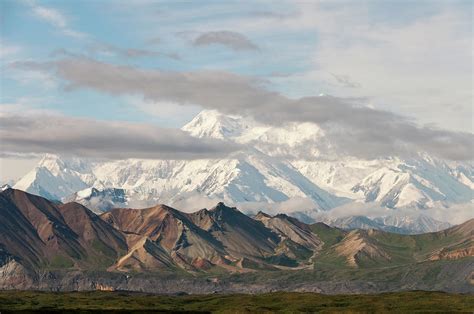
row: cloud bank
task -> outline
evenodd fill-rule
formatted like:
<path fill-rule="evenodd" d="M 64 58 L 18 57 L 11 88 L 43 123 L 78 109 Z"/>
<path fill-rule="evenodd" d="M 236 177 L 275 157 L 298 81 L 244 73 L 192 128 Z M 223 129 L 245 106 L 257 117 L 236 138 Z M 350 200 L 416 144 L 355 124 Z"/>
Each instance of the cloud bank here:
<path fill-rule="evenodd" d="M 128 158 L 153 159 L 195 159 L 224 157 L 230 153 L 241 148 L 237 145 L 211 139 L 197 139 L 180 130 L 161 128 L 149 125 L 112 121 L 101 121 L 88 119 L 74 118 L 52 114 L 30 114 L 0 113 L 0 147 L 4 153 L 48 153 L 97 158 L 124 159 Z"/>
<path fill-rule="evenodd" d="M 67 83 L 66 89 L 91 89 L 114 95 L 140 95 L 155 102 L 166 101 L 184 105 L 199 105 L 207 109 L 214 109 L 227 114 L 247 115 L 267 124 L 280 125 L 286 122 L 310 122 L 317 123 L 325 129 L 326 134 L 339 153 L 358 157 L 373 158 L 394 155 L 404 156 L 424 152 L 443 158 L 454 160 L 471 160 L 473 155 L 474 135 L 469 133 L 447 131 L 427 126 L 420 126 L 410 119 L 390 112 L 359 105 L 362 99 L 348 99 L 329 96 L 319 96 L 291 99 L 283 95 L 265 88 L 265 82 L 253 78 L 220 71 L 175 72 L 155 70 L 145 70 L 129 66 L 119 66 L 85 58 L 68 58 L 45 63 L 31 62 L 15 62 L 12 67 L 30 70 L 52 72 Z"/>

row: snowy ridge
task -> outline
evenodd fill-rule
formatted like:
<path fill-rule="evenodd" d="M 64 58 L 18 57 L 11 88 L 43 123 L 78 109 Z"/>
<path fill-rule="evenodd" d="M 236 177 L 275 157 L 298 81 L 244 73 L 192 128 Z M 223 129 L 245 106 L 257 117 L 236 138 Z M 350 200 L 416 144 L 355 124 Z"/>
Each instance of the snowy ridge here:
<path fill-rule="evenodd" d="M 129 205 L 128 196 L 125 190 L 122 189 L 110 188 L 101 189 L 101 190 L 91 187 L 77 192 L 70 196 L 62 199 L 62 201 L 67 202 L 76 202 L 81 204 L 91 209 L 96 213 L 101 213 L 109 210 L 115 207 L 126 207 Z"/>

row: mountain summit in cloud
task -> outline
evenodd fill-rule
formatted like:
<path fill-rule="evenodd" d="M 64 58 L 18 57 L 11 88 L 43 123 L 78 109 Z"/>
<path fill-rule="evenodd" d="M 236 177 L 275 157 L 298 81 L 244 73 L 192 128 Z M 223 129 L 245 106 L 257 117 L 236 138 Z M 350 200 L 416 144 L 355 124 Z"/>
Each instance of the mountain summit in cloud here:
<path fill-rule="evenodd" d="M 424 154 L 415 157 L 403 159 L 396 156 L 370 160 L 341 156 L 331 150 L 332 144 L 321 127 L 310 123 L 292 123 L 277 127 L 260 123 L 250 118 L 224 115 L 215 111 L 203 111 L 181 129 L 192 138 L 207 140 L 217 140 L 242 149 L 224 158 L 217 159 L 179 160 L 151 160 L 133 159 L 110 161 L 100 161 L 88 159 L 67 158 L 51 155 L 44 157 L 32 171 L 19 180 L 13 187 L 55 200 L 77 201 L 97 212 L 102 212 L 114 207 L 135 207 L 150 206 L 159 202 L 177 205 L 189 211 L 208 206 L 220 200 L 236 205 L 249 213 L 264 209 L 276 214 L 282 212 L 310 221 L 322 220 L 339 225 L 338 218 L 361 215 L 381 219 L 390 226 L 401 228 L 407 232 L 435 231 L 444 226 L 442 222 L 455 224 L 472 217 L 473 179 L 474 170 L 469 163 L 444 161 Z M 417 221 L 421 215 L 435 220 L 428 229 L 411 225 L 408 221 Z M 407 221 L 407 225 L 398 225 L 403 220 Z"/>
<path fill-rule="evenodd" d="M 473 36 L 472 2 L 463 0 L 437 1 L 291 1 L 287 0 L 219 1 L 85 1 L 1 0 L 0 72 L 0 312 L 12 310 L 159 310 L 231 311 L 234 298 L 237 310 L 254 312 L 289 311 L 392 311 L 407 312 L 431 310 L 473 311 L 474 223 Z M 68 294 L 62 303 L 55 302 L 57 292 L 88 291 Z M 375 301 L 365 307 L 361 299 Z M 362 299 L 350 294 L 367 294 Z"/>

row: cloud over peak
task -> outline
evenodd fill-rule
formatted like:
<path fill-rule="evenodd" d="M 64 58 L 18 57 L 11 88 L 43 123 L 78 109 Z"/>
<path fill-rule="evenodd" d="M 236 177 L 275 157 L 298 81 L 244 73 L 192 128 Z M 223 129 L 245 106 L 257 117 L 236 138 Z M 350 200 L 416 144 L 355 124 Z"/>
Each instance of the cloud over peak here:
<path fill-rule="evenodd" d="M 143 159 L 197 159 L 225 157 L 230 153 L 241 148 L 239 145 L 226 143 L 212 139 L 196 139 L 183 131 L 175 129 L 162 128 L 151 125 L 130 123 L 121 121 L 103 121 L 81 118 L 74 118 L 52 113 L 24 113 L 0 112 L 0 145 L 3 153 L 12 153 L 37 154 L 48 153 L 86 157 L 116 159 L 138 158 Z"/>
<path fill-rule="evenodd" d="M 447 159 L 460 160 L 472 160 L 472 147 L 474 147 L 474 134 L 448 131 L 419 125 L 405 117 L 386 111 L 360 105 L 361 99 L 348 99 L 329 96 L 316 96 L 293 99 L 265 88 L 263 82 L 254 78 L 221 71 L 174 72 L 157 70 L 146 70 L 129 66 L 120 66 L 85 58 L 68 58 L 45 63 L 30 62 L 14 63 L 13 67 L 46 71 L 52 70 L 59 78 L 67 82 L 67 89 L 87 88 L 115 95 L 140 95 L 147 99 L 157 102 L 168 101 L 183 105 L 198 105 L 208 109 L 214 109 L 227 114 L 247 115 L 267 124 L 280 125 L 286 122 L 311 122 L 322 126 L 337 151 L 344 154 L 367 158 L 373 158 L 394 155 L 402 156 L 425 152 Z"/>

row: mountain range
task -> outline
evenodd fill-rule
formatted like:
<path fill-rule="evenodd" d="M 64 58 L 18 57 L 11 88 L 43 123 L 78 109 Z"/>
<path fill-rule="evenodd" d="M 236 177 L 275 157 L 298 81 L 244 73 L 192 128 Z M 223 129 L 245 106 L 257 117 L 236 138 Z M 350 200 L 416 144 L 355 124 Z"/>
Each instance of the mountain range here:
<path fill-rule="evenodd" d="M 181 129 L 198 138 L 211 138 L 242 145 L 242 150 L 221 159 L 179 160 L 95 160 L 46 155 L 37 166 L 14 184 L 14 188 L 51 199 L 64 202 L 75 201 L 100 213 L 115 207 L 145 207 L 164 202 L 189 212 L 221 201 L 238 207 L 246 213 L 255 214 L 261 209 L 273 214 L 284 213 L 308 222 L 322 221 L 345 228 L 355 226 L 342 223 L 348 219 L 356 220 L 361 216 L 371 220 L 370 228 L 413 233 L 436 231 L 474 217 L 473 205 L 474 165 L 470 162 L 457 162 L 442 160 L 423 154 L 403 158 L 394 156 L 370 160 L 344 156 L 335 152 L 323 129 L 312 123 L 286 124 L 278 127 L 261 124 L 248 117 L 230 116 L 206 109 Z M 355 224 L 359 229 L 366 224 Z"/>
<path fill-rule="evenodd" d="M 72 202 L 63 204 L 21 191 L 9 188 L 0 193 L 0 289 L 82 290 L 99 289 L 114 290 L 119 289 L 158 292 L 176 291 L 177 285 L 188 291 L 206 291 L 213 288 L 222 291 L 238 291 L 242 289 L 265 291 L 269 289 L 312 290 L 319 289 L 330 281 L 326 292 L 386 290 L 400 290 L 408 287 L 452 291 L 472 291 L 472 267 L 474 263 L 474 219 L 439 232 L 416 235 L 404 235 L 371 229 L 347 231 L 321 223 L 307 224 L 285 214 L 271 215 L 261 212 L 251 218 L 235 208 L 219 203 L 212 208 L 186 213 L 165 205 L 157 205 L 141 209 L 125 208 L 114 208 L 98 216 L 79 203 Z M 286 282 L 292 286 L 282 287 Z"/>

